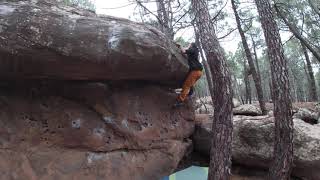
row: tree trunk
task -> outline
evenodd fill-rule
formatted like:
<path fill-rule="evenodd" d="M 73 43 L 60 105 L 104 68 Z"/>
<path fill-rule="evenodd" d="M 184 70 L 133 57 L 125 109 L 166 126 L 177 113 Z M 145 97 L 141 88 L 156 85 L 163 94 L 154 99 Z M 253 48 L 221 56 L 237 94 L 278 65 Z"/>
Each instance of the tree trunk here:
<path fill-rule="evenodd" d="M 210 68 L 212 74 L 214 90 L 214 106 L 215 108 L 212 127 L 213 133 L 210 157 L 210 166 L 208 178 L 210 180 L 229 180 L 231 171 L 231 162 L 232 132 L 233 128 L 232 117 L 233 116 L 232 109 L 232 98 L 233 92 L 231 86 L 231 80 L 229 72 L 227 68 L 226 58 L 225 57 L 224 52 L 219 43 L 216 34 L 215 29 L 210 17 L 207 1 L 205 0 L 191 0 L 192 7 L 200 37 Z"/>
<path fill-rule="evenodd" d="M 158 21 L 159 29 L 163 32 L 165 32 L 164 27 L 163 17 L 162 13 L 163 14 L 161 3 L 163 1 L 159 0 L 157 2 L 156 0 L 157 10 Z"/>
<path fill-rule="evenodd" d="M 167 35 L 167 37 L 173 40 L 174 38 L 174 34 L 172 26 L 172 20 L 171 22 L 169 16 L 169 12 L 166 8 L 165 4 L 166 2 L 163 0 L 158 0 L 156 1 L 157 5 L 157 9 L 158 19 L 160 26 L 161 31 Z M 169 4 L 172 2 L 168 1 Z"/>
<path fill-rule="evenodd" d="M 244 77 L 245 89 L 245 104 L 250 104 L 252 103 L 251 96 L 251 88 L 249 78 L 249 74 L 250 74 L 248 69 L 247 68 L 246 62 L 244 59 L 243 63 L 244 61 L 244 73 L 243 71 L 244 75 L 243 73 Z"/>
<path fill-rule="evenodd" d="M 274 94 L 272 82 L 270 80 L 269 83 L 270 94 L 272 102 L 273 102 L 274 98 Z"/>
<path fill-rule="evenodd" d="M 261 73 L 259 64 L 258 59 L 258 57 L 256 49 L 257 49 L 256 42 L 255 42 L 253 37 L 252 36 L 251 34 L 251 38 L 253 45 L 254 55 L 257 69 L 257 73 L 259 77 L 259 78 L 261 82 Z"/>
<path fill-rule="evenodd" d="M 304 69 L 306 77 L 307 77 L 308 86 L 307 90 L 308 88 L 308 91 L 306 95 L 307 99 L 306 97 L 306 102 L 310 102 L 314 101 L 312 99 L 312 95 L 311 80 L 309 74 L 307 70 L 307 69 L 306 65 L 307 66 L 305 61 L 304 60 L 303 65 Z"/>
<path fill-rule="evenodd" d="M 234 83 L 235 88 L 234 88 L 237 93 L 234 93 L 234 97 L 236 97 L 242 102 L 243 102 L 242 99 L 241 95 L 241 91 L 239 87 L 241 86 L 239 85 L 237 79 L 235 75 L 232 76 L 234 80 L 233 79 Z"/>
<path fill-rule="evenodd" d="M 306 102 L 307 100 L 306 92 L 304 86 L 300 84 L 300 86 L 298 83 L 297 87 L 299 91 L 298 98 L 298 102 Z"/>
<path fill-rule="evenodd" d="M 213 85 L 211 71 L 210 73 L 210 68 L 208 62 L 204 59 L 204 55 L 202 51 L 202 50 L 201 48 L 200 54 L 203 60 L 203 62 L 202 60 L 203 64 L 207 78 L 208 85 L 210 94 L 212 98 L 213 101 L 214 97 L 213 99 L 214 96 Z"/>
<path fill-rule="evenodd" d="M 267 77 L 266 79 L 264 79 L 262 83 L 264 91 L 264 93 L 266 96 L 265 95 L 266 102 L 269 102 L 272 98 L 271 99 L 271 94 L 269 89 L 270 89 L 269 85 L 269 81 Z"/>
<path fill-rule="evenodd" d="M 268 55 L 271 65 L 272 89 L 274 97 L 273 96 L 275 123 L 275 135 L 274 158 L 270 168 L 268 178 L 271 180 L 289 180 L 290 178 L 293 160 L 293 131 L 292 108 L 292 104 L 290 94 L 290 90 L 288 72 L 287 61 L 284 56 L 284 52 L 278 27 L 273 14 L 271 5 L 269 0 L 255 0 L 259 14 L 268 50 Z"/>
<path fill-rule="evenodd" d="M 214 99 L 214 93 L 213 86 L 212 77 L 209 65 L 205 58 L 205 57 L 202 50 L 203 50 L 202 45 L 200 41 L 200 39 L 199 34 L 196 28 L 194 27 L 195 34 L 196 38 L 196 43 L 200 51 L 200 55 L 202 59 L 202 63 L 204 67 L 207 79 L 207 84 L 208 82 L 209 91 L 212 99 L 212 103 Z"/>
<path fill-rule="evenodd" d="M 318 100 L 317 93 L 316 84 L 314 74 L 311 63 L 307 50 L 307 48 L 303 45 L 305 44 L 301 43 L 302 49 L 306 60 L 307 66 L 306 66 L 309 78 L 308 77 L 309 83 L 310 89 L 309 87 L 310 93 L 310 100 L 315 102 L 316 101 Z"/>
<path fill-rule="evenodd" d="M 281 12 L 277 6 L 275 6 L 276 11 L 278 15 L 284 22 L 289 28 L 292 33 L 293 33 L 296 38 L 300 40 L 301 43 L 307 47 L 318 61 L 320 62 L 320 53 L 314 48 L 310 44 L 301 34 L 297 28 L 286 19 L 285 15 Z"/>
<path fill-rule="evenodd" d="M 293 91 L 294 93 L 293 98 L 293 102 L 297 102 L 298 100 L 298 95 L 297 90 L 298 92 L 295 79 L 293 76 L 292 80 L 293 84 L 292 82 L 293 86 L 291 87 L 293 87 Z"/>
<path fill-rule="evenodd" d="M 249 48 L 249 46 L 246 39 L 245 34 L 241 26 L 240 17 L 237 11 L 237 6 L 236 8 L 235 0 L 231 0 L 232 6 L 235 16 L 237 24 L 237 27 L 241 37 L 243 46 L 245 51 L 246 56 L 254 82 L 255 84 L 257 96 L 260 106 L 261 110 L 264 115 L 267 114 L 266 105 L 265 107 L 265 102 L 262 89 L 260 76 L 258 74 L 255 67 L 253 58 Z"/>

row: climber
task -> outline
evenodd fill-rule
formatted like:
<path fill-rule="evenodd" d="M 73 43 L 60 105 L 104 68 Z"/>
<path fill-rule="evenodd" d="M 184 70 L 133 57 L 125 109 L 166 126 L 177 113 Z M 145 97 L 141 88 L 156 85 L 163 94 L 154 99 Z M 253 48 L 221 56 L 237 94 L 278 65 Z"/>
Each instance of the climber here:
<path fill-rule="evenodd" d="M 195 43 L 191 43 L 188 47 L 187 49 L 184 49 L 179 46 L 183 54 L 187 56 L 189 67 L 189 71 L 187 76 L 183 84 L 182 89 L 182 90 L 179 96 L 177 97 L 176 102 L 174 105 L 175 107 L 183 105 L 184 102 L 189 94 L 193 93 L 193 87 L 200 78 L 202 75 L 203 66 L 202 65 L 199 61 L 199 50 Z"/>

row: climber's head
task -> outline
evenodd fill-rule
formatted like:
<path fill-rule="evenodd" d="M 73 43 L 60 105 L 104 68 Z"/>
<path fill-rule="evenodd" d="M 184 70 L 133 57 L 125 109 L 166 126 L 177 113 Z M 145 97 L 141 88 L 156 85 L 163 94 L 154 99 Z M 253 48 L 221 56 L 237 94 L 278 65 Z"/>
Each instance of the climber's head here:
<path fill-rule="evenodd" d="M 193 43 L 190 43 L 188 48 L 190 52 L 195 53 L 193 54 L 198 55 L 199 51 L 198 47 L 197 47 L 196 43 L 192 42 Z"/>
<path fill-rule="evenodd" d="M 198 49 L 196 43 L 192 42 L 191 44 L 190 42 L 189 48 L 194 48 Z"/>

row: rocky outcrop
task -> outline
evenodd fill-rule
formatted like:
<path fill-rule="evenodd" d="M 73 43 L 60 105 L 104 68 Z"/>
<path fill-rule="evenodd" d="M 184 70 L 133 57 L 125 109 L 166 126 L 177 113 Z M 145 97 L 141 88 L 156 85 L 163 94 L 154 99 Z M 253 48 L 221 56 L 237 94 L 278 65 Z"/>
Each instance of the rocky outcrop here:
<path fill-rule="evenodd" d="M 214 113 L 214 109 L 212 104 L 198 104 L 197 108 L 195 112 L 198 114 L 212 114 Z"/>
<path fill-rule="evenodd" d="M 63 6 L 44 0 L 28 0 L 6 1 L 0 1 L 0 79 L 48 79 L 71 80 L 135 80 L 150 81 L 165 84 L 170 84 L 179 85 L 184 78 L 188 70 L 186 61 L 179 52 L 176 46 L 169 40 L 161 32 L 150 26 L 136 23 L 123 19 L 105 16 L 99 17 L 91 12 Z"/>
<path fill-rule="evenodd" d="M 242 105 L 241 104 L 241 103 L 238 99 L 234 98 L 233 99 L 233 107 L 236 108 Z"/>
<path fill-rule="evenodd" d="M 160 32 L 152 27 L 112 17 L 100 17 L 90 12 L 60 5 L 51 0 L 5 0 L 0 2 L 0 175 L 0 179 L 61 180 L 77 180 L 100 179 L 116 180 L 120 179 L 141 180 L 159 179 L 172 173 L 177 167 L 182 158 L 194 150 L 208 156 L 210 145 L 210 123 L 206 117 L 198 124 L 194 139 L 194 146 L 189 138 L 194 133 L 194 109 L 191 104 L 178 108 L 171 108 L 177 95 L 168 89 L 179 86 L 188 71 L 186 60 L 182 57 L 175 45 Z M 272 131 L 273 125 L 271 117 L 249 117 L 235 116 L 234 162 L 250 167 L 266 168 L 272 153 Z M 317 125 L 311 126 L 295 119 L 296 126 L 295 145 L 297 154 L 295 160 L 295 175 L 308 178 L 312 180 L 319 176 L 318 138 Z M 254 174 L 250 177 L 258 178 L 262 176 Z"/>
<path fill-rule="evenodd" d="M 237 107 L 233 109 L 233 114 L 235 115 L 239 115 L 254 116 L 258 116 L 262 115 L 262 112 L 260 108 L 254 105 L 248 104 L 244 104 L 246 105 L 242 105 Z"/>
<path fill-rule="evenodd" d="M 312 124 L 318 124 L 320 120 L 320 111 L 318 112 L 314 112 L 308 109 L 303 108 L 299 108 L 297 112 L 294 114 L 294 118 L 301 119 L 306 122 Z"/>
<path fill-rule="evenodd" d="M 196 100 L 196 113 L 199 114 L 213 114 L 214 112 L 214 110 L 211 96 L 205 96 L 207 97 L 203 97 Z M 233 107 L 236 108 L 240 106 L 241 106 L 241 104 L 238 99 L 233 98 Z"/>
<path fill-rule="evenodd" d="M 175 164 L 179 157 L 184 152 L 177 148 L 185 145 L 177 141 L 175 142 L 168 143 L 168 149 L 158 150 L 151 149 L 142 151 L 134 151 L 122 150 L 106 153 L 101 153 L 74 150 L 72 149 L 63 149 L 36 147 L 37 148 L 27 149 L 23 152 L 19 152 L 12 150 L 5 149 L 0 151 L 0 178 L 4 180 L 22 179 L 35 180 L 39 179 L 44 180 L 87 180 L 98 179 L 123 180 L 127 179 L 142 180 L 161 179 L 161 175 L 163 176 L 170 172 L 174 168 Z"/>
<path fill-rule="evenodd" d="M 232 153 L 233 163 L 241 165 L 245 167 L 249 167 L 266 169 L 270 163 L 273 154 L 274 124 L 274 118 L 267 116 L 247 117 L 249 116 L 234 116 L 234 125 Z M 315 125 L 313 126 L 299 119 L 294 119 L 294 164 L 293 175 L 303 179 L 314 180 L 318 180 L 320 176 L 319 172 L 320 166 L 320 125 Z M 194 146 L 196 151 L 204 155 L 209 156 L 211 140 L 211 123 L 209 115 L 197 115 L 197 121 L 195 134 L 193 136 Z"/>
<path fill-rule="evenodd" d="M 194 130 L 194 111 L 191 104 L 175 109 L 171 108 L 177 95 L 168 89 L 179 86 L 188 71 L 187 64 L 175 45 L 160 32 L 152 27 L 113 17 L 99 17 L 91 12 L 63 6 L 52 0 L 13 0 L 15 1 L 0 1 L 0 170 L 0 179 L 61 180 L 77 180 L 100 179 L 117 180 L 121 179 L 140 180 L 148 180 L 159 179 L 174 172 L 182 158 L 192 147 L 189 138 Z"/>
<path fill-rule="evenodd" d="M 176 167 L 191 145 L 190 141 L 185 141 L 193 132 L 194 125 L 192 107 L 188 106 L 173 110 L 168 105 L 173 103 L 175 94 L 169 94 L 164 90 L 156 86 L 148 85 L 125 86 L 112 84 L 107 86 L 99 83 L 85 84 L 73 84 L 68 83 L 51 86 L 47 84 L 42 88 L 38 86 L 26 87 L 27 85 L 7 89 L 1 88 L 0 107 L 1 107 L 0 120 L 0 179 L 12 179 L 13 176 L 26 179 L 90 179 L 99 177 L 103 179 L 123 179 L 142 180 L 159 179 L 171 173 Z"/>

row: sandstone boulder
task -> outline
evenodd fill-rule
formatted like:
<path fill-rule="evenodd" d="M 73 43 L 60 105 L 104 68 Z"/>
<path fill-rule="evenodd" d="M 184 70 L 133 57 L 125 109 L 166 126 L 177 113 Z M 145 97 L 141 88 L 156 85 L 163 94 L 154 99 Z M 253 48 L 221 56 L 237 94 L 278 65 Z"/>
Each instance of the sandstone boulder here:
<path fill-rule="evenodd" d="M 0 160 L 0 180 L 26 179 L 35 180 L 83 180 L 94 179 L 123 180 L 148 180 L 159 179 L 172 173 L 184 155 L 192 149 L 192 144 L 189 138 L 194 130 L 194 110 L 191 104 L 175 109 L 171 107 L 177 95 L 170 92 L 168 87 L 173 88 L 180 86 L 188 70 L 187 62 L 176 46 L 159 31 L 150 26 L 132 22 L 128 20 L 105 16 L 99 16 L 91 12 L 61 5 L 55 0 L 2 0 L 0 4 Z"/>
<path fill-rule="evenodd" d="M 203 97 L 196 100 L 196 113 L 199 114 L 213 114 L 214 112 L 213 103 L 212 105 L 212 100 L 211 96 L 205 96 L 207 97 Z M 234 98 L 233 99 L 233 107 L 236 108 L 240 106 L 241 105 L 240 101 Z"/>
<path fill-rule="evenodd" d="M 19 0 L 13 1 L 5 0 L 0 2 L 0 79 L 48 79 L 71 80 L 135 80 L 150 81 L 165 84 L 173 84 L 178 86 L 184 78 L 188 70 L 186 61 L 182 56 L 176 46 L 167 38 L 161 32 L 150 26 L 132 22 L 128 20 L 105 16 L 98 16 L 91 12 L 77 9 L 60 5 L 47 0 Z"/>
<path fill-rule="evenodd" d="M 212 114 L 214 113 L 214 109 L 212 105 L 213 104 L 199 104 L 198 108 L 196 109 L 196 113 L 199 114 Z"/>
<path fill-rule="evenodd" d="M 81 150 L 53 148 L 47 148 L 38 146 L 26 149 L 21 152 L 14 149 L 5 149 L 0 151 L 0 179 L 5 180 L 23 179 L 28 180 L 93 180 L 97 179 L 118 180 L 123 180 L 127 179 L 134 180 L 149 180 L 153 179 L 157 180 L 170 173 L 179 161 L 181 156 L 185 153 L 184 149 L 189 145 L 180 141 L 167 141 L 166 146 L 162 146 L 162 148 L 145 150 L 133 150 L 121 149 L 110 152 L 93 152 Z"/>
<path fill-rule="evenodd" d="M 238 99 L 234 98 L 233 99 L 233 107 L 236 108 L 242 105 L 241 104 L 241 103 Z"/>
<path fill-rule="evenodd" d="M 175 101 L 175 94 L 170 94 L 164 89 L 157 86 L 137 84 L 112 84 L 106 85 L 99 83 L 92 83 L 88 84 L 68 82 L 64 83 L 42 84 L 37 83 L 33 86 L 30 82 L 20 85 L 1 86 L 0 107 L 0 179 L 17 179 L 48 180 L 59 179 L 63 180 L 80 179 L 101 179 L 116 180 L 121 179 L 142 180 L 159 179 L 173 172 L 191 144 L 187 139 L 194 132 L 194 115 L 191 104 L 178 109 L 172 109 L 169 105 Z"/>
<path fill-rule="evenodd" d="M 295 118 L 300 119 L 301 119 L 306 122 L 312 124 L 318 124 L 318 122 L 320 118 L 320 112 L 314 112 L 310 110 L 304 108 L 300 108 L 294 115 Z"/>
<path fill-rule="evenodd" d="M 235 115 L 239 115 L 254 116 L 258 116 L 262 115 L 262 112 L 259 107 L 255 106 L 256 105 L 247 104 L 243 104 L 245 105 L 241 105 L 233 109 L 233 114 Z"/>
<path fill-rule="evenodd" d="M 274 131 L 274 118 L 267 116 L 247 117 L 249 116 L 234 116 L 234 126 L 232 152 L 233 163 L 246 167 L 267 169 L 271 161 L 273 153 Z M 320 125 L 311 125 L 299 119 L 294 119 L 294 164 L 293 175 L 303 179 L 314 180 L 318 180 L 320 176 L 319 170 L 320 168 Z M 209 115 L 197 115 L 197 121 L 195 133 L 193 139 L 195 150 L 200 153 L 209 157 L 211 140 L 211 124 Z"/>

